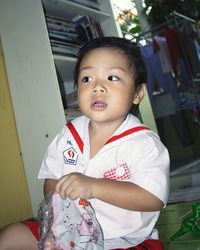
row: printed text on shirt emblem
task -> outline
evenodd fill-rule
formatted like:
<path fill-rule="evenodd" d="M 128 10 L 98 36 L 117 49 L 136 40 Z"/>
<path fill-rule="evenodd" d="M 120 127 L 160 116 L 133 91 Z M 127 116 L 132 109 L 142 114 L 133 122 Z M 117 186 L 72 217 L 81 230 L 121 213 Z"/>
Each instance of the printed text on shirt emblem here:
<path fill-rule="evenodd" d="M 71 147 L 63 152 L 64 162 L 65 164 L 76 165 L 77 163 L 78 155 L 74 148 L 72 147 Z"/>

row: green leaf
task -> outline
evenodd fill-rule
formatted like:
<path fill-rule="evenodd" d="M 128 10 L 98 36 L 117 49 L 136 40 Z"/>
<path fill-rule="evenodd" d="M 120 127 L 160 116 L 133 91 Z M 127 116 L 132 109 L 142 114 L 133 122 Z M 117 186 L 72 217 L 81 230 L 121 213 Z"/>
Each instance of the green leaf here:
<path fill-rule="evenodd" d="M 141 31 L 141 27 L 140 26 L 136 26 L 136 27 L 130 29 L 129 32 L 133 34 L 140 33 Z"/>

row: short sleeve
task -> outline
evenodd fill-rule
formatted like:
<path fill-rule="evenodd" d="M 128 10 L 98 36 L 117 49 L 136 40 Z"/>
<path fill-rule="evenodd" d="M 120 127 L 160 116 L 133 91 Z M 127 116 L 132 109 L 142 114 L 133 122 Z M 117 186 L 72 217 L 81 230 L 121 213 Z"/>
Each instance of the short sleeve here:
<path fill-rule="evenodd" d="M 170 163 L 169 154 L 167 149 L 162 143 L 158 137 L 151 132 L 148 134 L 143 134 L 135 137 L 132 145 L 135 149 L 130 152 L 131 157 L 130 158 L 130 164 L 132 164 L 131 168 L 133 181 L 134 183 L 148 191 L 160 199 L 165 205 L 167 202 L 169 191 L 169 169 Z"/>
<path fill-rule="evenodd" d="M 44 179 L 48 178 L 55 179 L 59 179 L 62 175 L 62 152 L 60 149 L 62 138 L 62 136 L 66 129 L 64 128 L 63 128 L 60 133 L 56 136 L 49 146 L 44 156 L 38 176 L 39 179 Z"/>

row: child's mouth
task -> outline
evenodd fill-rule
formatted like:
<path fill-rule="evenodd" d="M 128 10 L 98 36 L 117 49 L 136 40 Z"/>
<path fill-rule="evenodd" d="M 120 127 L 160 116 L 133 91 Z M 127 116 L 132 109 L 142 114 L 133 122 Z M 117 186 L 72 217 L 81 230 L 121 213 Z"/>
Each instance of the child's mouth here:
<path fill-rule="evenodd" d="M 95 101 L 92 105 L 92 107 L 95 109 L 103 109 L 107 107 L 107 104 L 105 102 L 101 100 L 99 100 Z"/>

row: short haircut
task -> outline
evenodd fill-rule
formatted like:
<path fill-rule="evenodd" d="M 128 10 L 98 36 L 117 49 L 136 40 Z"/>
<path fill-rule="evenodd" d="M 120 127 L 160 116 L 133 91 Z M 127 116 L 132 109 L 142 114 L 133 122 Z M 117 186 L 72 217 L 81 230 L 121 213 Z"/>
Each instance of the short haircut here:
<path fill-rule="evenodd" d="M 75 66 L 74 73 L 74 84 L 77 88 L 78 84 L 78 80 L 80 68 L 80 65 L 85 55 L 89 52 L 96 49 L 100 48 L 104 48 L 117 49 L 123 52 L 127 59 L 130 64 L 130 67 L 133 71 L 134 78 L 133 78 L 136 90 L 142 83 L 146 83 L 147 79 L 147 74 L 145 64 L 142 57 L 139 47 L 134 43 L 124 38 L 116 37 L 101 37 L 92 40 L 87 43 L 81 47 L 78 54 L 78 58 Z"/>

